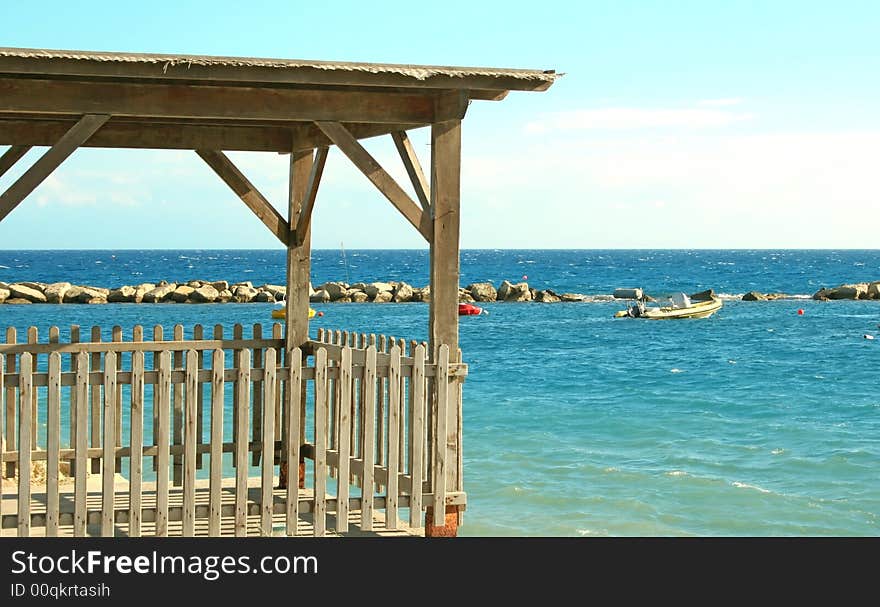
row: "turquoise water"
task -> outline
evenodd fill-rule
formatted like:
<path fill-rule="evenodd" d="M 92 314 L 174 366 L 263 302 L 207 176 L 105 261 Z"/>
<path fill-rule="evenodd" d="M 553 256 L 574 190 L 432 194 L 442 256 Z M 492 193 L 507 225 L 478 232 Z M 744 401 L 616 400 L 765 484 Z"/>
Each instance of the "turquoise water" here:
<path fill-rule="evenodd" d="M 612 318 L 621 304 L 487 304 L 490 315 L 461 318 L 461 345 L 471 370 L 465 385 L 464 416 L 465 482 L 469 503 L 462 535 L 621 536 L 880 535 L 880 398 L 876 372 L 880 355 L 880 301 L 815 302 L 803 299 L 753 303 L 730 300 L 710 319 L 656 322 Z M 182 306 L 109 304 L 102 306 L 0 306 L 4 326 L 37 326 L 44 339 L 49 326 L 90 325 L 122 326 L 163 324 L 167 333 L 173 324 L 270 322 L 268 304 Z M 784 263 L 785 272 L 768 271 L 766 255 L 728 253 L 738 273 L 718 271 L 719 281 L 710 284 L 711 267 L 691 285 L 734 293 L 755 288 L 808 294 L 823 284 L 880 278 L 880 252 L 773 252 L 808 263 L 820 278 L 798 279 L 801 270 Z M 424 304 L 326 304 L 321 326 L 426 339 L 428 307 Z M 604 286 L 643 286 L 639 276 L 613 281 L 613 270 L 592 271 L 583 263 L 581 276 L 554 276 L 568 290 L 599 293 Z M 512 253 L 509 265 L 462 268 L 472 276 L 496 272 L 494 283 L 523 267 Z M 660 252 L 670 265 L 658 271 L 676 277 L 694 252 Z M 100 271 L 82 264 L 92 283 L 111 286 Z M 190 277 L 236 278 L 195 267 Z M 40 280 L 37 266 L 27 268 L 29 279 Z M 387 267 L 374 267 L 371 276 L 387 276 Z M 15 252 L 1 252 L 0 265 L 12 266 L 5 259 Z M 546 252 L 560 268 L 559 252 Z M 647 258 L 659 252 L 631 252 Z"/>

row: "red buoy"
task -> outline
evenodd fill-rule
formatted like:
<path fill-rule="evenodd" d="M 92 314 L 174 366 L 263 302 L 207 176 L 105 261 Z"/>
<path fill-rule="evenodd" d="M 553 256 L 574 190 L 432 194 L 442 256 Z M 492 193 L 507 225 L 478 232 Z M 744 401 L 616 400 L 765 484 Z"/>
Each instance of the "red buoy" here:
<path fill-rule="evenodd" d="M 802 309 L 798 309 L 797 313 L 799 314 L 797 315 L 804 315 L 804 310 Z"/>

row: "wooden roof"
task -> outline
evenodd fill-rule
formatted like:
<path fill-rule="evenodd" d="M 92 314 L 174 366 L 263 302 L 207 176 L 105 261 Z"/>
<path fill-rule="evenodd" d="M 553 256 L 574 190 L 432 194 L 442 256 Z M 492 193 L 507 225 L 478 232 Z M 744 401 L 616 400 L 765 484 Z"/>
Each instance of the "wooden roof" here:
<path fill-rule="evenodd" d="M 110 115 L 110 120 L 86 142 L 85 146 L 268 151 L 286 152 L 329 145 L 328 137 L 314 124 L 318 120 L 340 122 L 357 138 L 371 137 L 463 117 L 471 100 L 501 100 L 510 91 L 544 91 L 559 77 L 554 71 L 535 70 L 311 61 L 284 59 L 0 48 L 0 145 L 53 145 L 84 114 Z"/>

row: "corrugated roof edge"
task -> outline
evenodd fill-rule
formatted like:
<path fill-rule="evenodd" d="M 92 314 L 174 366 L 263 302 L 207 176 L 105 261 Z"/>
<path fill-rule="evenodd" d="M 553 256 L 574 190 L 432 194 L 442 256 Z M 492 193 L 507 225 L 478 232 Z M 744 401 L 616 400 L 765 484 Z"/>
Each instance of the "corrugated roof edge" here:
<path fill-rule="evenodd" d="M 531 81 L 554 82 L 557 77 L 564 75 L 553 70 L 541 70 L 471 67 L 391 64 L 319 61 L 288 59 L 232 57 L 196 55 L 156 54 L 20 48 L 0 47 L 0 57 L 10 57 L 36 59 L 61 59 L 81 61 L 163 64 L 164 68 L 183 65 L 272 68 L 277 69 L 299 69 L 303 68 L 372 73 L 391 73 L 423 80 L 436 76 L 442 76 L 463 78 L 475 76 L 512 78 Z"/>

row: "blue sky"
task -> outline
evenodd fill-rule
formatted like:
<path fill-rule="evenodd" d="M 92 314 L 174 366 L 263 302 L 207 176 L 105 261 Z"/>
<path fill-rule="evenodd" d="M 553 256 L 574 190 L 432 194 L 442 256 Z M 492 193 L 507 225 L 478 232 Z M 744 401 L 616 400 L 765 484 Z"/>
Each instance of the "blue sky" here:
<path fill-rule="evenodd" d="M 0 3 L 1 46 L 552 69 L 566 74 L 545 93 L 513 92 L 502 102 L 474 102 L 463 124 L 462 247 L 473 248 L 876 248 L 880 213 L 880 37 L 880 3 L 787 1 L 544 2 L 535 4 L 487 1 L 428 3 L 396 2 L 153 2 L 147 3 L 91 2 Z M 79 150 L 0 225 L 0 248 L 276 248 L 277 242 L 193 152 L 187 151 Z M 313 219 L 313 246 L 319 248 L 420 248 L 426 244 L 344 157 L 331 152 Z M 277 154 L 229 154 L 279 208 L 285 208 L 286 160 Z M 407 181 L 390 139 L 371 140 L 367 146 L 404 186 Z M 43 150 L 37 148 L 0 180 L 4 190 Z M 426 128 L 410 134 L 427 165 L 429 133 Z"/>

